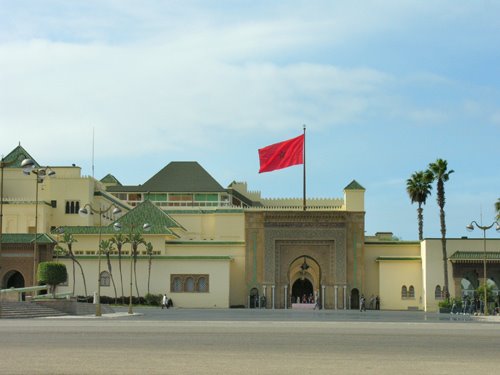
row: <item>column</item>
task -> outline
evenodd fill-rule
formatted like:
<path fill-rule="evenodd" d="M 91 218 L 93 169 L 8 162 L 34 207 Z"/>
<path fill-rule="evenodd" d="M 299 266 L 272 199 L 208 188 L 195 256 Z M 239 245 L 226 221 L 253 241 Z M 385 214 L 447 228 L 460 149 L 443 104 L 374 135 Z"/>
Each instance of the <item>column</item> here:
<path fill-rule="evenodd" d="M 343 296 L 344 310 L 348 309 L 347 308 L 347 297 L 346 290 L 347 292 L 347 287 L 345 284 L 343 287 Z"/>
<path fill-rule="evenodd" d="M 334 309 L 337 310 L 338 308 L 338 285 L 335 285 L 334 288 Z"/>
<path fill-rule="evenodd" d="M 271 286 L 272 290 L 272 309 L 275 309 L 275 285 L 273 285 Z"/>
<path fill-rule="evenodd" d="M 267 286 L 265 285 L 263 285 L 263 296 L 265 297 L 266 303 L 266 304 L 262 307 L 267 308 Z"/>
<path fill-rule="evenodd" d="M 322 285 L 321 288 L 322 288 L 321 299 L 321 304 L 323 311 L 325 307 L 325 285 Z"/>
<path fill-rule="evenodd" d="M 284 308 L 287 309 L 288 293 L 288 285 L 285 285 L 284 288 Z"/>

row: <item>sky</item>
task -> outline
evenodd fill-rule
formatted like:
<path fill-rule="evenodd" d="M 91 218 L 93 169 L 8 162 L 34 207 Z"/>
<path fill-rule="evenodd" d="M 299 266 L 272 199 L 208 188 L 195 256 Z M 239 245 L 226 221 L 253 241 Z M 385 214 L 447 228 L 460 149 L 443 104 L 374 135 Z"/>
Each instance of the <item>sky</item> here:
<path fill-rule="evenodd" d="M 259 174 L 258 148 L 301 135 L 306 125 L 306 161 L 307 197 L 342 198 L 344 189 L 353 179 L 365 187 L 366 235 L 389 231 L 402 240 L 418 239 L 416 204 L 412 205 L 406 191 L 406 179 L 439 158 L 447 160 L 449 169 L 454 170 L 445 186 L 447 237 L 482 237 L 482 231 L 467 232 L 464 227 L 473 220 L 487 225 L 494 221 L 494 203 L 500 195 L 500 1 L 487 0 L 469 1 L 456 0 L 428 1 L 413 0 L 347 1 L 248 1 L 72 0 L 0 0 L 0 154 L 6 155 L 20 143 L 41 165 L 81 165 L 83 174 L 101 178 L 110 172 L 124 185 L 142 184 L 171 161 L 197 161 L 225 188 L 233 181 L 247 181 L 249 191 L 260 191 L 264 198 L 302 198 L 302 166 Z M 435 187 L 424 208 L 424 237 L 441 237 Z M 494 229 L 487 232 L 488 237 L 500 238 Z"/>

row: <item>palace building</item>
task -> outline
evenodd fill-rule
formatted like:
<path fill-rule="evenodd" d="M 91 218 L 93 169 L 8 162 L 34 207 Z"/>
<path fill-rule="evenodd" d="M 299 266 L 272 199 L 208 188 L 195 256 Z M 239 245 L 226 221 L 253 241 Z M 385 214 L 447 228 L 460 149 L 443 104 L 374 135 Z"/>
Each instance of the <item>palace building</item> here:
<path fill-rule="evenodd" d="M 232 182 L 225 188 L 196 162 L 171 162 L 140 186 L 124 185 L 111 174 L 99 180 L 83 175 L 79 166 L 46 166 L 37 162 L 20 144 L 1 161 L 0 278 L 2 289 L 34 285 L 36 267 L 40 261 L 57 260 L 67 265 L 68 282 L 57 287 L 59 293 L 69 293 L 80 296 L 94 294 L 100 282 L 100 295 L 108 297 L 167 293 L 177 307 L 198 308 L 260 307 L 281 309 L 302 307 L 302 298 L 312 296 L 324 309 L 344 309 L 359 308 L 360 295 L 365 295 L 369 308 L 379 301 L 381 309 L 436 311 L 443 296 L 443 263 L 440 238 L 420 241 L 400 241 L 388 231 L 365 236 L 365 188 L 354 179 L 342 189 L 342 197 L 334 199 L 308 198 L 304 209 L 302 199 L 266 199 L 258 192 L 248 190 L 245 182 Z M 500 282 L 500 239 L 447 239 L 449 284 L 452 297 L 470 294 L 483 281 L 484 247 L 486 243 L 488 281 L 498 293 Z M 35 164 L 29 174 L 21 166 L 23 159 L 32 159 Z M 126 236 L 135 238 L 136 256 L 130 243 L 122 243 Z M 87 215 L 80 215 L 83 208 Z"/>

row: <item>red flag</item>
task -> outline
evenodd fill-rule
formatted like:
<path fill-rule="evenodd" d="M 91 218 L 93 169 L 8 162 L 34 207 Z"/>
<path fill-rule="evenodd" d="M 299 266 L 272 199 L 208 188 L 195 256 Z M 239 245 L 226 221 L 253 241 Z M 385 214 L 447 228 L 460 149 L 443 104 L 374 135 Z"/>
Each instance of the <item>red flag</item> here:
<path fill-rule="evenodd" d="M 304 135 L 297 136 L 298 137 L 281 142 L 259 149 L 260 168 L 259 173 L 268 172 L 304 163 L 304 157 L 303 153 L 304 147 Z"/>

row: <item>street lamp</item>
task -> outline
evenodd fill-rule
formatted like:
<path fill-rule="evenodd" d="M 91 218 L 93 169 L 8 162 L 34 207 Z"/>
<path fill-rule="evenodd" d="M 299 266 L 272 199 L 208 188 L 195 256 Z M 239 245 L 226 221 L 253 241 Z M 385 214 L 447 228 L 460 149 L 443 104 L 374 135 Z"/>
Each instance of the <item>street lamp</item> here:
<path fill-rule="evenodd" d="M 133 272 L 132 274 L 133 266 L 133 256 L 138 246 L 141 242 L 138 236 L 134 236 L 134 232 L 138 227 L 138 225 L 130 224 L 129 227 L 130 231 L 127 240 L 131 243 L 130 262 L 130 280 L 129 301 L 128 314 L 133 314 L 132 307 L 132 296 L 133 290 L 132 288 L 133 284 L 132 280 Z M 152 225 L 145 223 L 141 226 L 143 231 L 149 231 Z M 114 229 L 119 232 L 122 228 L 122 225 L 117 221 L 114 225 Z M 137 230 L 136 234 L 140 234 Z"/>
<path fill-rule="evenodd" d="M 496 231 L 500 231 L 500 224 L 495 220 L 490 226 L 485 226 L 479 225 L 475 220 L 465 227 L 469 231 L 473 231 L 475 227 L 483 231 L 483 268 L 484 290 L 484 315 L 488 315 L 487 296 L 487 263 L 486 242 L 486 231 L 492 228 L 496 223 Z"/>
<path fill-rule="evenodd" d="M 114 207 L 112 214 L 115 215 L 121 213 L 121 209 L 113 204 L 104 209 L 97 209 L 93 208 L 91 204 L 85 204 L 84 207 L 79 210 L 79 214 L 83 216 L 90 214 L 99 214 L 99 225 L 98 248 L 98 280 L 96 308 L 95 316 L 101 316 L 100 290 L 101 284 L 101 246 L 102 224 L 102 216 L 109 211 Z"/>
<path fill-rule="evenodd" d="M 57 174 L 49 167 L 36 167 L 35 162 L 31 159 L 24 159 L 21 164 L 21 166 L 25 175 L 29 175 L 32 173 L 36 175 L 35 184 L 36 182 L 35 199 L 35 228 L 34 249 L 33 272 L 33 286 L 36 282 L 36 270 L 38 254 L 38 245 L 37 247 L 38 234 L 38 185 L 44 181 L 47 176 L 52 178 Z"/>

